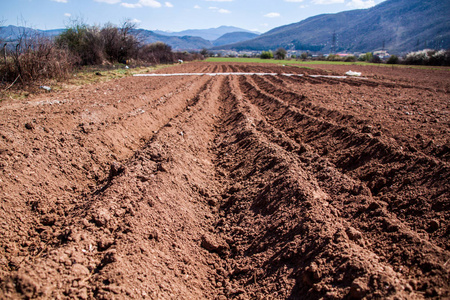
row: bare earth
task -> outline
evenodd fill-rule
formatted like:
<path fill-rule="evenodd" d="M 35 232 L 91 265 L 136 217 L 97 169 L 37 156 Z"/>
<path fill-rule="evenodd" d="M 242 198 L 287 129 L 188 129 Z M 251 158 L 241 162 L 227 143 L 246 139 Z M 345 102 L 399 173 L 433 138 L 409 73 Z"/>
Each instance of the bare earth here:
<path fill-rule="evenodd" d="M 369 79 L 350 78 L 345 79 L 275 76 L 215 76 L 133 77 L 37 96 L 27 101 L 3 101 L 0 105 L 0 298 L 113 299 L 133 298 L 166 299 L 355 299 L 370 298 L 413 299 L 450 297 L 450 71 L 370 67 L 354 67 Z M 252 72 L 342 75 L 350 69 L 346 66 L 323 66 L 324 70 L 251 64 L 227 64 L 199 62 L 175 66 L 157 71 L 163 73 L 204 72 Z"/>

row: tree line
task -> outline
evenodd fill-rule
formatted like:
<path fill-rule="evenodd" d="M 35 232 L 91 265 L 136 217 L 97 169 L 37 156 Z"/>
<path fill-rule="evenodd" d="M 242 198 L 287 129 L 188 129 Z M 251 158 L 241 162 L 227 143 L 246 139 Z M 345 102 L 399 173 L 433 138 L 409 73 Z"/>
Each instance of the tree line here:
<path fill-rule="evenodd" d="M 425 49 L 423 50 L 408 53 L 402 57 L 399 57 L 395 55 L 390 55 L 387 59 L 383 60 L 378 56 L 370 52 L 362 54 L 357 57 L 353 55 L 342 56 L 342 57 L 336 54 L 330 54 L 327 56 L 320 55 L 314 58 L 307 52 L 303 52 L 299 57 L 292 55 L 289 57 L 292 59 L 328 61 L 353 62 L 360 61 L 360 62 L 381 63 L 394 64 L 417 65 L 442 66 L 450 66 L 450 50 L 441 50 Z M 272 59 L 283 60 L 287 58 L 287 51 L 283 48 L 279 47 L 275 52 L 270 51 L 264 51 L 258 56 L 262 59 Z"/>

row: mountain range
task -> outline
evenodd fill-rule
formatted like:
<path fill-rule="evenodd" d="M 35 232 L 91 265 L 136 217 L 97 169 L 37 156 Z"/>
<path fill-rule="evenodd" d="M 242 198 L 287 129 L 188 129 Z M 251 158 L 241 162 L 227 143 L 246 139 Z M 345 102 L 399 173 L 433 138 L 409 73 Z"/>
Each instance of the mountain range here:
<path fill-rule="evenodd" d="M 47 37 L 51 37 L 56 36 L 62 33 L 65 29 L 42 30 L 27 27 L 10 25 L 8 26 L 0 27 L 0 40 L 9 42 L 10 41 L 15 41 L 23 35 L 30 37 L 37 35 Z"/>
<path fill-rule="evenodd" d="M 153 32 L 160 35 L 167 36 L 176 36 L 180 37 L 187 36 L 193 36 L 200 37 L 206 40 L 214 41 L 222 37 L 223 35 L 238 32 L 243 32 L 250 33 L 254 34 L 253 38 L 254 37 L 260 34 L 259 32 L 251 31 L 236 27 L 232 26 L 221 26 L 217 28 L 203 29 L 191 29 L 178 32 L 171 32 L 155 30 Z"/>
<path fill-rule="evenodd" d="M 450 48 L 450 0 L 387 0 L 369 9 L 354 10 L 333 14 L 325 14 L 311 17 L 300 22 L 276 28 L 250 40 L 213 48 L 224 50 L 271 50 L 281 47 L 288 49 L 318 51 L 326 53 L 331 51 L 356 52 L 364 52 L 385 49 L 393 53 L 402 53 L 425 48 L 446 49 Z"/>
<path fill-rule="evenodd" d="M 262 34 L 231 26 L 222 26 L 217 28 L 203 29 L 193 29 L 177 32 L 153 31 L 142 29 L 136 29 L 135 33 L 143 43 L 152 43 L 160 41 L 169 45 L 175 50 L 197 50 L 201 49 L 242 51 L 249 50 L 257 51 L 268 50 L 274 50 L 280 47 L 290 50 L 300 50 L 327 53 L 332 52 L 366 52 L 384 49 L 395 54 L 402 54 L 406 52 L 427 48 L 450 49 L 450 0 L 387 0 L 371 8 L 347 11 L 334 14 L 324 14 L 312 17 L 299 22 L 279 27 Z M 0 27 L 0 40 L 7 41 L 12 41 L 25 31 L 29 36 L 35 33 L 46 36 L 54 36 L 60 34 L 65 29 L 47 30 L 38 30 L 10 25 L 6 27 Z"/>
<path fill-rule="evenodd" d="M 157 32 L 142 29 L 138 29 L 133 31 L 133 32 L 137 37 L 139 41 L 144 44 L 148 44 L 158 42 L 162 42 L 166 44 L 171 46 L 175 50 L 197 50 L 207 48 L 211 48 L 213 45 L 211 41 L 202 38 L 197 36 L 169 36 L 156 33 Z"/>
<path fill-rule="evenodd" d="M 203 29 L 192 29 L 179 32 L 152 31 L 141 29 L 134 30 L 141 42 L 146 43 L 162 42 L 168 44 L 175 50 L 189 50 L 208 49 L 217 46 L 245 41 L 259 36 L 260 34 L 240 28 L 229 26 L 222 26 L 217 28 Z"/>

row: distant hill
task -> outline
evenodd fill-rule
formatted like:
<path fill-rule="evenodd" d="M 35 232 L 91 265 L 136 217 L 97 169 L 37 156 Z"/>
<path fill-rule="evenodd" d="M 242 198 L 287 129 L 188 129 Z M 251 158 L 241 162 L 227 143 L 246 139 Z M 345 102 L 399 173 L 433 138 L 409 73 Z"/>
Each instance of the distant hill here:
<path fill-rule="evenodd" d="M 171 36 L 193 36 L 200 37 L 206 40 L 212 41 L 216 40 L 224 35 L 224 34 L 236 32 L 247 32 L 256 34 L 260 34 L 257 32 L 252 32 L 241 28 L 230 26 L 221 26 L 217 28 L 203 29 L 191 29 L 178 32 L 170 32 L 154 30 L 153 32 L 160 35 Z"/>
<path fill-rule="evenodd" d="M 167 36 L 158 34 L 152 31 L 142 29 L 138 29 L 133 31 L 142 43 L 146 44 L 158 42 L 162 42 L 166 44 L 171 46 L 175 50 L 197 50 L 205 48 L 211 48 L 213 43 L 200 37 L 194 36 Z"/>
<path fill-rule="evenodd" d="M 232 33 L 227 33 L 222 36 L 219 38 L 213 41 L 213 45 L 215 46 L 219 46 L 229 44 L 245 41 L 250 40 L 259 36 L 260 35 L 250 32 L 230 32 Z"/>
<path fill-rule="evenodd" d="M 312 17 L 300 22 L 276 28 L 256 38 L 251 40 L 213 48 L 213 49 L 248 50 L 267 50 L 282 47 L 289 49 L 318 51 L 326 53 L 331 51 L 333 47 L 333 35 L 334 35 L 336 51 L 363 52 L 382 49 L 384 44 L 385 49 L 393 53 L 402 53 L 425 48 L 450 48 L 450 0 L 388 0 L 369 9 L 348 11 L 335 14 L 326 14 Z"/>
<path fill-rule="evenodd" d="M 0 27 L 0 40 L 8 42 L 9 41 L 15 41 L 21 36 L 25 34 L 26 36 L 31 37 L 34 35 L 39 35 L 43 36 L 50 37 L 58 35 L 64 31 L 64 29 L 44 30 L 39 30 L 26 27 L 17 26 L 9 25 L 10 26 Z"/>

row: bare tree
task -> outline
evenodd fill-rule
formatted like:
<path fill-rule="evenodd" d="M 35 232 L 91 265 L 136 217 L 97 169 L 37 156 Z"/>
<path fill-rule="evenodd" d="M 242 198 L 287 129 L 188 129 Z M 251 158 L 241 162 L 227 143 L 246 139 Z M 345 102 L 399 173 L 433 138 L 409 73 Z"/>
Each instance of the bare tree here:
<path fill-rule="evenodd" d="M 22 26 L 19 30 L 17 37 L 14 41 L 8 42 L 7 47 L 5 43 L 2 48 L 3 54 L 3 64 L 0 65 L 0 76 L 3 83 L 7 82 L 11 83 L 7 89 L 11 88 L 16 82 L 28 85 L 43 79 L 56 78 L 67 78 L 73 67 L 73 61 L 67 51 L 57 48 L 54 43 L 50 38 L 42 36 L 38 31 Z"/>
<path fill-rule="evenodd" d="M 129 21 L 130 20 L 125 20 L 121 27 L 117 27 L 109 23 L 104 26 L 101 30 L 101 34 L 104 41 L 105 53 L 111 63 L 115 62 L 126 63 L 127 60 L 131 58 L 136 57 L 139 46 L 139 43 L 136 37 L 132 34 L 132 30 L 135 28 L 135 24 Z"/>
<path fill-rule="evenodd" d="M 4 58 L 4 64 L 6 64 L 6 58 L 7 60 L 6 53 L 6 49 L 7 43 L 5 43 L 1 37 L 1 34 L 2 28 L 4 25 L 6 21 L 5 19 L 1 19 L 0 22 L 0 44 L 2 47 L 1 53 Z"/>

